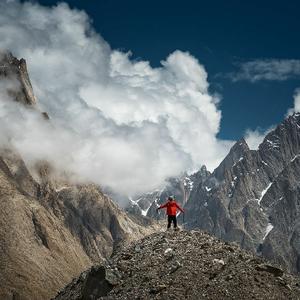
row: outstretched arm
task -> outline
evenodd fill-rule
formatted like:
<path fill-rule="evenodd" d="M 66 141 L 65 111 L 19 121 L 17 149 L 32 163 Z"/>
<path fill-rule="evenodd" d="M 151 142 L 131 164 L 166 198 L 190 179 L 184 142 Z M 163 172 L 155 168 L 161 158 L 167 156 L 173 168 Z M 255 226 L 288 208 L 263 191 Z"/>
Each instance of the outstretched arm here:
<path fill-rule="evenodd" d="M 167 203 L 163 204 L 165 205 L 161 205 L 156 209 L 159 209 L 167 207 Z"/>
<path fill-rule="evenodd" d="M 184 212 L 184 211 L 176 202 L 176 206 L 183 214 Z"/>

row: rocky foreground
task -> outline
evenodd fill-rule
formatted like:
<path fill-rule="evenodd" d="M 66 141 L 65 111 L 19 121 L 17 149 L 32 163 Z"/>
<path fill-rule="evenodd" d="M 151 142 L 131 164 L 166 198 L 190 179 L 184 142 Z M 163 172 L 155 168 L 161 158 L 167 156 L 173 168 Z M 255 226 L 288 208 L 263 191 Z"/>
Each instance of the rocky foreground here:
<path fill-rule="evenodd" d="M 200 231 L 188 231 L 155 233 L 126 247 L 117 250 L 107 264 L 100 266 L 95 266 L 82 274 L 57 295 L 56 300 L 67 299 L 173 299 L 300 299 L 300 278 L 287 274 L 279 268 L 271 265 L 262 259 L 256 257 L 251 254 L 240 249 L 237 245 L 222 242 Z"/>

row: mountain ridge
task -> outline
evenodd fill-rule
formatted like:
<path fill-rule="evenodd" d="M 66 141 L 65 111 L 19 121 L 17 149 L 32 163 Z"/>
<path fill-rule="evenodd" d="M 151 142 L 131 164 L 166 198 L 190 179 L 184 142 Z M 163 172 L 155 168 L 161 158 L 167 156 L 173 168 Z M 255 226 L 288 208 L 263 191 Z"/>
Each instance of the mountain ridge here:
<path fill-rule="evenodd" d="M 93 267 L 76 278 L 57 295 L 55 300 L 70 299 L 68 300 L 91 299 L 210 299 L 299 299 L 300 285 L 299 278 L 288 274 L 262 259 L 242 250 L 235 244 L 223 242 L 201 231 L 187 231 L 175 232 L 170 231 L 166 232 L 157 232 L 120 249 L 111 258 L 107 264 Z"/>

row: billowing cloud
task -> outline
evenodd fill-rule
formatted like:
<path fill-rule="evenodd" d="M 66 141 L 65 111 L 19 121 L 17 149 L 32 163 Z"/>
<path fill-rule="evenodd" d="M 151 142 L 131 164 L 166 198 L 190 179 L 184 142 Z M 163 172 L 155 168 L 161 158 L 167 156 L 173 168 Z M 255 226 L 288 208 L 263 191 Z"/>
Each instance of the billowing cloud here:
<path fill-rule="evenodd" d="M 238 71 L 228 74 L 228 76 L 233 82 L 240 81 L 245 81 L 256 82 L 261 80 L 278 81 L 283 81 L 289 79 L 296 78 L 300 78 L 300 60 L 292 59 L 259 59 L 237 64 Z"/>
<path fill-rule="evenodd" d="M 245 135 L 244 137 L 248 145 L 251 150 L 257 150 L 259 145 L 263 142 L 263 140 L 268 133 L 274 129 L 274 126 L 272 126 L 265 130 L 263 130 L 260 128 L 256 128 L 255 130 L 251 130 L 251 129 L 246 130 Z"/>
<path fill-rule="evenodd" d="M 204 163 L 212 170 L 225 155 L 232 142 L 221 141 L 216 138 L 220 125 L 221 113 L 218 107 L 219 98 L 208 91 L 209 85 L 204 67 L 189 53 L 176 50 L 161 62 L 161 67 L 153 69 L 147 61 L 136 61 L 131 59 L 131 54 L 112 49 L 92 27 L 88 16 L 82 11 L 70 9 L 66 4 L 62 3 L 50 8 L 28 2 L 22 3 L 18 1 L 1 1 L 0 6 L 0 31 L 1 47 L 12 51 L 15 56 L 26 58 L 31 79 L 41 110 L 47 111 L 51 118 L 51 123 L 42 121 L 34 112 L 26 110 L 8 101 L 1 101 L 1 135 L 9 135 L 11 142 L 22 154 L 28 163 L 40 159 L 47 159 L 57 167 L 78 175 L 81 180 L 92 181 L 114 189 L 122 193 L 132 194 L 157 187 L 166 177 L 175 176 L 186 170 L 194 170 Z M 6 98 L 4 90 L 0 96 Z"/>
<path fill-rule="evenodd" d="M 294 113 L 299 113 L 300 111 L 300 88 L 299 88 L 295 90 L 293 98 L 294 98 L 294 107 L 289 109 L 287 113 L 287 115 L 290 115 Z"/>

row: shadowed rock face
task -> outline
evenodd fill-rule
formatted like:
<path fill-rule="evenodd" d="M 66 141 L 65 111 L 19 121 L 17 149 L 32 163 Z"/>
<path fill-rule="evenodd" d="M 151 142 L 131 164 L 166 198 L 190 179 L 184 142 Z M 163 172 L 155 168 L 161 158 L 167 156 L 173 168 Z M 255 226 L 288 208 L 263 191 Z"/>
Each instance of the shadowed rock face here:
<path fill-rule="evenodd" d="M 21 160 L 19 160 L 19 164 L 15 161 L 15 167 L 18 166 L 16 174 L 11 173 L 9 166 L 5 163 L 5 159 L 0 158 L 0 246 L 0 274 L 1 278 L 0 285 L 0 299 L 49 299 L 53 294 L 58 289 L 72 278 L 91 265 L 91 260 L 85 252 L 82 246 L 65 226 L 62 220 L 56 217 L 53 212 L 45 208 L 33 195 L 38 184 L 32 178 Z M 21 172 L 24 174 L 24 180 L 19 184 Z"/>
<path fill-rule="evenodd" d="M 56 300 L 103 299 L 120 299 L 124 300 L 139 299 L 268 299 L 299 299 L 300 285 L 299 278 L 285 273 L 280 269 L 242 250 L 236 245 L 222 242 L 200 231 L 185 232 L 187 231 L 175 232 L 156 233 L 117 251 L 106 265 L 92 267 L 94 268 L 81 274 L 79 278 L 74 280 L 57 295 Z"/>
<path fill-rule="evenodd" d="M 299 229 L 300 219 L 299 209 L 300 161 L 300 115 L 296 114 L 287 118 L 273 131 L 267 135 L 257 151 L 250 150 L 244 140 L 238 141 L 220 165 L 206 181 L 200 184 L 193 190 L 188 202 L 185 207 L 186 211 L 187 228 L 201 228 L 227 241 L 235 241 L 245 248 L 274 261 L 292 272 L 300 272 L 300 244 L 299 239 L 300 233 Z"/>
<path fill-rule="evenodd" d="M 185 222 L 184 226 L 188 229 L 200 228 L 224 240 L 238 242 L 240 246 L 274 261 L 292 272 L 300 272 L 300 239 L 299 188 L 300 168 L 299 164 L 300 154 L 300 114 L 295 114 L 286 119 L 274 130 L 267 135 L 257 151 L 250 150 L 244 139 L 239 140 L 211 175 L 204 167 L 193 175 L 170 180 L 164 189 L 145 194 L 138 197 L 134 206 L 134 212 L 137 214 L 146 209 L 149 217 L 160 219 L 164 218 L 164 212 L 156 213 L 157 204 L 162 204 L 168 195 L 175 195 L 178 201 L 186 209 L 185 220 L 180 215 L 179 224 Z M 193 182 L 187 194 L 185 186 L 188 182 Z"/>
<path fill-rule="evenodd" d="M 34 179 L 20 157 L 6 149 L 0 156 L 0 274 L 0 299 L 15 299 L 12 297 L 22 297 L 19 299 L 48 299 L 72 279 L 94 263 L 104 262 L 111 254 L 120 241 L 124 242 L 140 238 L 154 229 L 151 227 L 146 228 L 137 224 L 106 196 L 101 192 L 100 188 L 92 184 L 80 185 L 75 185 L 57 180 L 47 171 L 40 171 L 38 181 Z M 49 169 L 44 162 L 39 168 Z"/>

